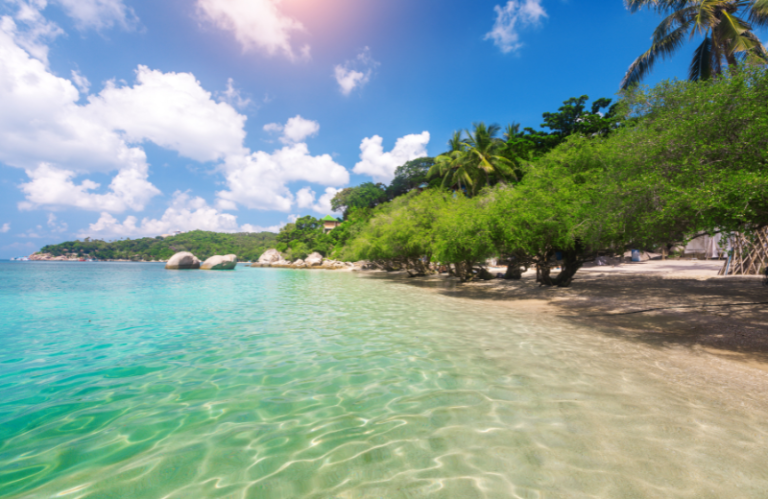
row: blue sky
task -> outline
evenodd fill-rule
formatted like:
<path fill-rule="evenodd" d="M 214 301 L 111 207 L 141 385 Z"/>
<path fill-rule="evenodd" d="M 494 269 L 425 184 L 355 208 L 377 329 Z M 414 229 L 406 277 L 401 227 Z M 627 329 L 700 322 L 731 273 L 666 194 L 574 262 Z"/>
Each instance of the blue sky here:
<path fill-rule="evenodd" d="M 652 13 L 629 14 L 621 0 L 515 0 L 509 1 L 359 0 L 0 0 L 0 243 L 0 258 L 30 254 L 45 244 L 89 236 L 110 239 L 197 229 L 227 231 L 275 230 L 298 215 L 328 215 L 330 199 L 337 189 L 371 180 L 387 182 L 398 164 L 422 155 L 442 153 L 451 133 L 477 121 L 538 127 L 543 111 L 553 111 L 570 96 L 613 97 L 629 63 L 647 48 L 659 17 Z M 657 65 L 648 83 L 686 75 L 692 44 L 671 60 Z"/>

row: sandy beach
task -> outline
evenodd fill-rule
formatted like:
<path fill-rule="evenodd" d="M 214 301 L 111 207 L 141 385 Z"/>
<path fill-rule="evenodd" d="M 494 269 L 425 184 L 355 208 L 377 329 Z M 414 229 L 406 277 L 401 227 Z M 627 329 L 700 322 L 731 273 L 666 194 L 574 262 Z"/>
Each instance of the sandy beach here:
<path fill-rule="evenodd" d="M 661 347 L 682 347 L 741 362 L 768 371 L 768 304 L 753 304 L 768 302 L 768 287 L 763 286 L 760 276 L 718 277 L 723 261 L 683 260 L 654 261 L 580 269 L 571 288 L 543 288 L 536 281 L 535 270 L 530 270 L 518 281 L 498 279 L 468 283 L 444 288 L 442 292 L 467 298 L 502 302 L 511 307 L 534 310 L 567 319 L 586 326 L 597 327 L 623 338 Z M 446 277 L 425 278 L 433 282 Z M 494 274 L 505 269 L 490 269 Z"/>

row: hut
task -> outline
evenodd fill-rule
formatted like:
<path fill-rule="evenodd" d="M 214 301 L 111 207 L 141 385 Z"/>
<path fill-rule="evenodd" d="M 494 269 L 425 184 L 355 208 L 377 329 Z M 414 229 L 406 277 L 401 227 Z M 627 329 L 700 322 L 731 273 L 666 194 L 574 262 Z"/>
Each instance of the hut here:
<path fill-rule="evenodd" d="M 334 218 L 330 215 L 328 215 L 321 220 L 323 224 L 324 228 L 324 233 L 327 234 L 340 225 L 342 224 L 338 219 Z"/>

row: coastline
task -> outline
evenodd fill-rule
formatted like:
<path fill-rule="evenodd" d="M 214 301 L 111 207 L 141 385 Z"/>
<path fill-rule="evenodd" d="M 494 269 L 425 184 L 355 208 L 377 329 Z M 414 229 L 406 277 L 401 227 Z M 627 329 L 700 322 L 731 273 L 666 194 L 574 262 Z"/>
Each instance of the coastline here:
<path fill-rule="evenodd" d="M 518 310 L 547 314 L 587 327 L 599 329 L 610 335 L 630 341 L 643 343 L 653 348 L 679 348 L 744 364 L 768 372 L 768 305 L 759 303 L 768 302 L 768 287 L 763 286 L 760 276 L 720 277 L 716 274 L 723 263 L 718 261 L 671 261 L 667 260 L 581 269 L 570 288 L 539 287 L 534 271 L 528 270 L 519 281 L 498 279 L 460 284 L 443 275 L 402 280 L 414 285 L 433 288 L 438 292 L 462 298 L 492 302 Z M 502 269 L 491 269 L 494 274 Z"/>

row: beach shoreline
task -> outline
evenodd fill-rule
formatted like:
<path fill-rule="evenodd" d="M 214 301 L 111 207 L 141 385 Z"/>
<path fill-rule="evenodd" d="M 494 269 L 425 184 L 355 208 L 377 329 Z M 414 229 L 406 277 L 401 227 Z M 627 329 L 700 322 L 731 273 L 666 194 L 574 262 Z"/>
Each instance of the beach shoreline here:
<path fill-rule="evenodd" d="M 460 284 L 445 275 L 409 279 L 402 275 L 403 281 L 457 297 L 499 303 L 512 309 L 548 314 L 586 327 L 597 328 L 616 337 L 658 348 L 680 348 L 737 362 L 768 372 L 768 304 L 768 287 L 763 286 L 760 276 L 721 277 L 716 274 L 722 266 L 722 261 L 659 260 L 639 263 L 580 269 L 570 288 L 543 287 L 536 282 L 535 270 L 528 270 L 520 280 L 497 279 Z M 494 275 L 503 269 L 490 269 Z"/>

